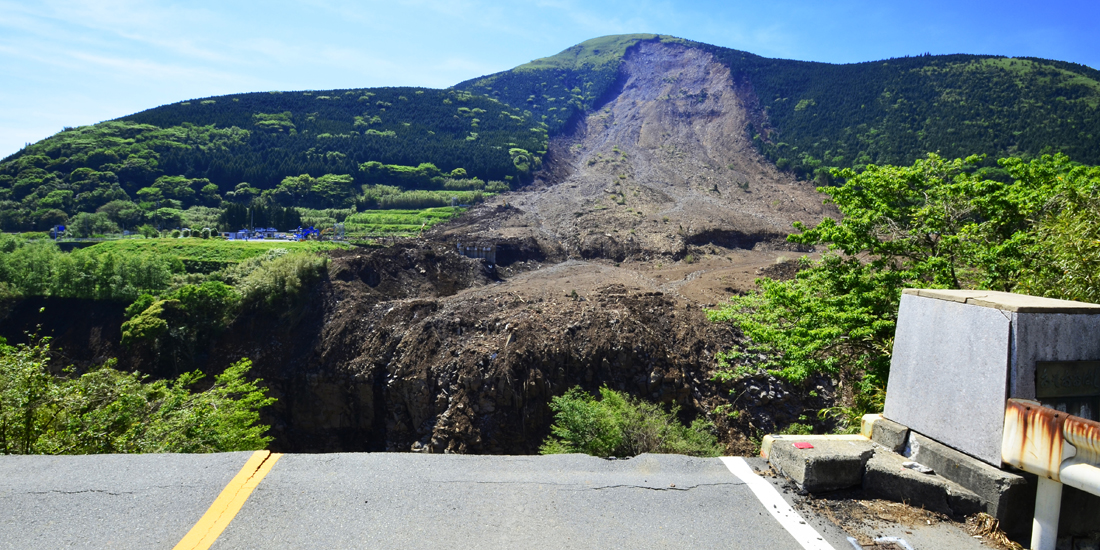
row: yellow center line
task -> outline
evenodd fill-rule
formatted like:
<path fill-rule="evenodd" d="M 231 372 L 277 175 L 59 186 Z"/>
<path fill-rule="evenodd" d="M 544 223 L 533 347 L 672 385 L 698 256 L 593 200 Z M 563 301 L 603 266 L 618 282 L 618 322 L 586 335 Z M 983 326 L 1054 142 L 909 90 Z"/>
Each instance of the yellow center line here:
<path fill-rule="evenodd" d="M 230 481 L 207 511 L 176 546 L 173 550 L 207 550 L 234 518 L 254 490 L 282 455 L 264 450 L 255 452 L 249 459 L 235 477 Z"/>

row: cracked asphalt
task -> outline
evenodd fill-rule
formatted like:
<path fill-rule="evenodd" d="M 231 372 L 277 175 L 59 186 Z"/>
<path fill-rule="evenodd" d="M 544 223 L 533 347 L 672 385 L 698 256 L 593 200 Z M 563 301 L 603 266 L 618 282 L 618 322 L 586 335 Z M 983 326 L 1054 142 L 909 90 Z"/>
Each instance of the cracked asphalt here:
<path fill-rule="evenodd" d="M 203 455 L 162 454 L 158 455 L 16 456 L 0 456 L 0 549 L 56 548 L 172 548 L 195 523 L 253 453 L 241 452 Z"/>
<path fill-rule="evenodd" d="M 719 460 L 669 455 L 644 455 L 627 460 L 607 460 L 581 455 L 533 456 L 479 456 L 366 453 L 359 454 L 283 455 L 211 548 L 500 548 L 689 548 L 800 549 L 792 537 L 772 518 L 748 487 Z M 213 455 L 158 455 L 51 457 L 0 457 L 0 548 L 171 548 L 185 535 L 252 453 L 229 453 Z M 806 519 L 835 549 L 850 547 L 839 529 L 819 517 Z M 748 459 L 759 469 L 764 462 Z"/>

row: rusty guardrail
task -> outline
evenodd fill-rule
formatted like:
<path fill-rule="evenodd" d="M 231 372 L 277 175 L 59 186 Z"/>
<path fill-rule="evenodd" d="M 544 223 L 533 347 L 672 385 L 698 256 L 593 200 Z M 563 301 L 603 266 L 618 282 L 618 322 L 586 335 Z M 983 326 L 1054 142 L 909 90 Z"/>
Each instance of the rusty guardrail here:
<path fill-rule="evenodd" d="M 1100 423 L 1071 415 L 1042 406 L 1039 402 L 1021 399 L 1009 399 L 1006 408 L 1002 445 L 1002 462 L 1039 476 L 1031 544 L 1032 550 L 1055 550 L 1061 499 L 1062 486 L 1067 485 L 1100 496 Z"/>

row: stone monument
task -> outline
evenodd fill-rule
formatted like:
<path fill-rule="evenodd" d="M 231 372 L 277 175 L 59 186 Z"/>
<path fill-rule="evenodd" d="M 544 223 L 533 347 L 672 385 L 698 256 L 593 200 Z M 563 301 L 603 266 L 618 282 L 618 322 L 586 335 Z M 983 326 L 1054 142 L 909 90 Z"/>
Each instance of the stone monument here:
<path fill-rule="evenodd" d="M 885 406 L 884 417 L 999 468 L 1001 464 L 1001 447 L 1006 401 L 1009 397 L 1032 399 L 1073 415 L 1100 421 L 1100 305 L 991 291 L 906 289 L 901 298 Z"/>

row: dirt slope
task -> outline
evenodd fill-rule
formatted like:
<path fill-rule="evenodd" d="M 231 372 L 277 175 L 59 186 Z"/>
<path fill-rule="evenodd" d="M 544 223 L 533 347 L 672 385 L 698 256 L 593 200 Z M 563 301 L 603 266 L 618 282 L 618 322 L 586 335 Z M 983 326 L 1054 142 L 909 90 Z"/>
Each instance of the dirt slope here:
<path fill-rule="evenodd" d="M 809 182 L 797 182 L 758 155 L 746 133 L 747 122 L 758 115 L 752 90 L 736 85 L 727 68 L 702 51 L 677 45 L 645 42 L 632 49 L 624 59 L 618 91 L 603 106 L 586 117 L 570 135 L 553 140 L 546 168 L 533 186 L 504 196 L 482 208 L 510 205 L 508 214 L 494 216 L 490 225 L 476 215 L 445 230 L 444 237 L 496 240 L 509 237 L 531 237 L 560 244 L 569 256 L 618 260 L 669 257 L 680 259 L 698 247 L 711 244 L 730 249 L 750 249 L 762 242 L 779 246 L 795 221 L 815 222 L 836 211 L 822 205 L 822 197 Z"/>

